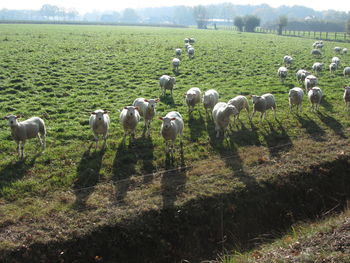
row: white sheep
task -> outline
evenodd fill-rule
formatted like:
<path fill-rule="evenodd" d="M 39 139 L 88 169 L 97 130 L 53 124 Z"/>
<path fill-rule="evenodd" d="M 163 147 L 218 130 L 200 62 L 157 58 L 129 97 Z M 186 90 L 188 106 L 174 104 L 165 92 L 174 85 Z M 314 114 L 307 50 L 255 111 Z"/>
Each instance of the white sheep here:
<path fill-rule="evenodd" d="M 218 102 L 214 107 L 212 113 L 213 118 L 215 126 L 216 136 L 218 138 L 220 137 L 220 133 L 222 132 L 225 137 L 225 133 L 230 122 L 230 116 L 233 115 L 235 116 L 239 113 L 235 106 L 222 102 Z"/>
<path fill-rule="evenodd" d="M 334 73 L 337 69 L 338 67 L 336 63 L 332 63 L 329 65 L 329 69 L 331 73 Z"/>
<path fill-rule="evenodd" d="M 175 77 L 173 77 L 166 75 L 162 75 L 159 80 L 160 87 L 162 91 L 162 95 L 165 96 L 166 94 L 166 90 L 170 90 L 172 96 L 174 86 L 176 82 L 176 81 Z"/>
<path fill-rule="evenodd" d="M 311 104 L 311 111 L 317 110 L 317 111 L 319 110 L 319 106 L 323 95 L 322 92 L 322 90 L 318 87 L 312 87 L 308 92 L 308 97 Z"/>
<path fill-rule="evenodd" d="M 108 131 L 110 123 L 110 119 L 107 111 L 103 110 L 94 110 L 96 111 L 92 112 L 89 120 L 89 124 L 94 136 L 94 140 L 96 141 L 96 148 L 95 146 L 96 150 L 98 146 L 98 139 L 99 141 L 98 135 L 102 134 L 103 136 L 104 142 L 103 147 L 106 147 L 107 145 L 106 141 L 108 136 Z"/>
<path fill-rule="evenodd" d="M 313 48 L 317 48 L 315 47 L 321 43 L 319 41 L 315 41 L 312 46 Z"/>
<path fill-rule="evenodd" d="M 180 143 L 181 143 L 184 126 L 183 118 L 182 117 L 180 113 L 175 111 L 173 111 L 168 113 L 165 117 L 159 117 L 160 120 L 162 120 L 161 130 L 161 134 L 165 140 L 166 144 L 166 153 L 173 152 L 175 142 L 178 135 L 180 135 Z"/>
<path fill-rule="evenodd" d="M 304 84 L 305 90 L 306 88 L 306 93 L 308 93 L 308 92 L 311 88 L 316 86 L 318 82 L 317 77 L 313 75 L 308 75 L 305 79 Z"/>
<path fill-rule="evenodd" d="M 322 49 L 324 45 L 322 43 L 318 43 L 315 47 L 317 49 Z"/>
<path fill-rule="evenodd" d="M 193 47 L 189 47 L 187 50 L 189 58 L 193 58 L 194 56 L 194 51 L 195 51 Z"/>
<path fill-rule="evenodd" d="M 173 58 L 172 63 L 174 72 L 178 73 L 180 64 L 180 60 L 177 58 Z"/>
<path fill-rule="evenodd" d="M 285 55 L 287 56 L 284 56 L 283 60 L 285 64 L 286 67 L 290 66 L 293 62 L 293 58 L 291 56 Z"/>
<path fill-rule="evenodd" d="M 189 43 L 189 38 L 185 38 L 184 41 L 184 43 Z"/>
<path fill-rule="evenodd" d="M 305 78 L 309 75 L 311 75 L 311 73 L 303 69 L 301 69 L 297 71 L 296 76 L 298 82 L 303 84 L 305 80 Z"/>
<path fill-rule="evenodd" d="M 348 53 L 348 49 L 347 48 L 343 48 L 343 54 L 347 54 Z"/>
<path fill-rule="evenodd" d="M 293 105 L 294 105 L 298 108 L 296 109 L 302 111 L 302 104 L 304 93 L 302 89 L 298 87 L 293 87 L 295 88 L 290 89 L 289 94 L 289 103 L 290 113 L 292 110 Z"/>
<path fill-rule="evenodd" d="M 346 109 L 349 109 L 350 105 L 350 88 L 349 86 L 345 86 L 344 89 L 344 93 L 343 97 L 346 107 Z"/>
<path fill-rule="evenodd" d="M 350 76 L 350 67 L 345 67 L 343 71 L 343 73 L 344 77 L 349 76 Z"/>
<path fill-rule="evenodd" d="M 285 67 L 280 67 L 277 72 L 278 77 L 279 77 L 281 82 L 284 83 L 284 82 L 287 77 L 288 73 L 288 69 Z"/>
<path fill-rule="evenodd" d="M 175 55 L 179 57 L 181 56 L 182 52 L 183 51 L 179 48 L 176 48 L 175 51 Z"/>
<path fill-rule="evenodd" d="M 252 95 L 253 108 L 253 112 L 251 116 L 251 120 L 257 111 L 260 112 L 261 112 L 260 121 L 261 121 L 265 118 L 266 114 L 266 112 L 268 109 L 272 109 L 274 112 L 274 116 L 276 120 L 276 104 L 275 99 L 273 95 L 269 93 L 268 93 L 261 96 Z"/>
<path fill-rule="evenodd" d="M 331 61 L 332 63 L 336 63 L 339 68 L 340 65 L 340 61 L 339 57 L 333 57 Z"/>
<path fill-rule="evenodd" d="M 239 114 L 235 115 L 234 121 L 235 123 L 236 119 L 239 119 L 239 116 L 242 109 L 245 109 L 247 112 L 249 120 L 250 120 L 250 115 L 249 104 L 248 100 L 245 96 L 239 95 L 229 100 L 228 103 L 229 105 L 233 105 L 237 109 L 238 113 Z"/>
<path fill-rule="evenodd" d="M 189 42 L 190 44 L 194 44 L 195 43 L 195 39 L 193 38 L 189 38 Z"/>
<path fill-rule="evenodd" d="M 213 89 L 210 89 L 205 92 L 203 96 L 203 105 L 207 113 L 209 109 L 211 112 L 212 110 L 216 104 L 217 104 L 219 99 L 219 95 L 217 91 Z"/>
<path fill-rule="evenodd" d="M 321 56 L 322 54 L 322 52 L 318 49 L 313 49 L 311 52 L 311 54 L 317 56 Z"/>
<path fill-rule="evenodd" d="M 18 123 L 17 119 L 20 118 L 20 115 L 14 116 L 16 115 L 10 115 L 3 118 L 7 120 L 11 130 L 11 134 L 13 138 L 17 144 L 18 154 L 20 159 L 23 159 L 25 156 L 24 151 L 24 147 L 27 140 L 32 138 L 39 137 L 38 138 L 44 150 L 46 148 L 46 144 L 45 140 L 46 134 L 46 130 L 44 121 L 38 117 L 34 117 Z"/>
<path fill-rule="evenodd" d="M 312 67 L 312 68 L 316 74 L 319 74 L 323 69 L 323 63 L 317 62 L 315 62 Z"/>
<path fill-rule="evenodd" d="M 156 113 L 156 105 L 160 100 L 159 98 L 155 99 L 148 99 L 150 100 L 143 98 L 138 98 L 134 100 L 133 105 L 134 107 L 138 107 L 138 109 L 140 116 L 144 118 L 145 126 L 145 131 L 148 131 L 148 136 L 150 133 L 150 126 L 151 122 L 154 117 Z"/>
<path fill-rule="evenodd" d="M 191 114 L 193 112 L 195 105 L 200 103 L 201 99 L 201 92 L 199 88 L 195 87 L 193 87 L 188 90 L 185 95 L 185 99 L 186 103 L 189 108 L 189 114 Z"/>
<path fill-rule="evenodd" d="M 124 131 L 124 139 L 129 133 L 133 139 L 135 136 L 136 127 L 140 120 L 140 115 L 138 109 L 138 107 L 131 106 L 127 106 L 121 111 L 120 116 L 120 121 L 123 127 Z"/>
<path fill-rule="evenodd" d="M 334 47 L 334 52 L 338 54 L 340 54 L 342 50 L 342 48 L 340 47 Z"/>

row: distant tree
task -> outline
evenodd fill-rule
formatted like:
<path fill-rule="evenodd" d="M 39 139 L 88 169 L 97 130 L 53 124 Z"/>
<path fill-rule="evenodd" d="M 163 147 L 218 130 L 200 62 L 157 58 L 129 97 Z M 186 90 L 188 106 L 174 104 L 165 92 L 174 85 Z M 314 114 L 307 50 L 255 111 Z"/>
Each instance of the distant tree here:
<path fill-rule="evenodd" d="M 244 21 L 242 17 L 240 16 L 236 16 L 234 19 L 234 24 L 238 29 L 241 33 L 243 31 Z"/>
<path fill-rule="evenodd" d="M 134 9 L 128 8 L 124 10 L 122 17 L 122 21 L 126 23 L 137 23 L 139 21 L 139 17 Z"/>
<path fill-rule="evenodd" d="M 75 20 L 78 15 L 78 13 L 76 9 L 72 8 L 70 9 L 68 9 L 67 12 L 67 16 L 69 20 Z"/>
<path fill-rule="evenodd" d="M 279 16 L 277 26 L 278 24 L 278 35 L 282 35 L 282 32 L 283 28 L 287 26 L 288 24 L 288 20 L 287 16 L 283 15 L 281 16 Z"/>
<path fill-rule="evenodd" d="M 349 17 L 346 23 L 346 30 L 347 34 L 349 34 L 350 36 L 350 19 Z"/>
<path fill-rule="evenodd" d="M 59 7 L 57 6 L 46 4 L 42 6 L 40 10 L 40 13 L 49 20 L 50 18 L 55 19 L 55 18 L 59 13 Z"/>
<path fill-rule="evenodd" d="M 193 14 L 193 10 L 192 7 L 182 6 L 176 6 L 173 12 L 173 19 L 176 24 L 187 25 L 192 25 L 195 23 Z"/>
<path fill-rule="evenodd" d="M 257 16 L 253 15 L 246 15 L 244 18 L 245 31 L 250 32 L 254 32 L 255 28 L 260 25 L 260 20 Z"/>
<path fill-rule="evenodd" d="M 193 15 L 199 29 L 205 29 L 207 28 L 208 18 L 207 11 L 205 7 L 201 5 L 197 6 L 196 5 L 193 9 Z"/>

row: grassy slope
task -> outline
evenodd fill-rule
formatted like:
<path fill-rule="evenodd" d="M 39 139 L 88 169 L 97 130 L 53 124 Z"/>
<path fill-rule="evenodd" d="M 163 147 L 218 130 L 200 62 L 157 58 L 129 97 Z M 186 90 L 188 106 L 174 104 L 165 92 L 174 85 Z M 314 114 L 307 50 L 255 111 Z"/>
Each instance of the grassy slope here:
<path fill-rule="evenodd" d="M 43 155 L 36 154 L 36 141 L 29 142 L 26 147 L 28 157 L 24 164 L 17 161 L 15 147 L 5 121 L 0 123 L 0 203 L 1 225 L 17 233 L 26 229 L 30 234 L 11 240 L 7 235 L 2 237 L 2 246 L 14 246 L 19 241 L 30 244 L 34 238 L 42 239 L 45 232 L 52 233 L 49 238 L 64 238 L 71 235 L 69 225 L 83 232 L 87 230 L 83 220 L 91 217 L 95 224 L 108 223 L 108 216 L 103 220 L 99 213 L 109 214 L 109 208 L 119 207 L 118 217 L 113 213 L 113 220 L 120 220 L 143 210 L 181 203 L 201 195 L 209 195 L 229 189 L 245 187 L 245 180 L 232 180 L 232 173 L 244 169 L 253 169 L 258 164 L 274 164 L 303 142 L 305 149 L 313 149 L 310 154 L 302 151 L 303 159 L 316 162 L 334 158 L 334 153 L 346 147 L 349 123 L 349 118 L 341 100 L 343 85 L 348 84 L 339 71 L 334 76 L 325 71 L 320 77 L 320 86 L 326 95 L 319 114 L 310 113 L 307 109 L 300 115 L 287 115 L 287 96 L 289 88 L 297 85 L 294 72 L 300 68 L 310 69 L 314 61 L 321 61 L 327 65 L 333 55 L 332 48 L 338 44 L 327 42 L 323 59 L 314 59 L 310 54 L 312 40 L 257 34 L 241 34 L 225 31 L 203 31 L 184 29 L 140 28 L 84 26 L 28 25 L 1 25 L 0 54 L 0 114 L 21 113 L 27 117 L 38 115 L 44 117 L 48 128 L 48 148 Z M 179 110 L 185 118 L 185 134 L 183 152 L 177 152 L 173 161 L 164 155 L 164 144 L 159 135 L 160 122 L 153 122 L 152 138 L 141 138 L 142 124 L 138 127 L 138 136 L 134 144 L 122 144 L 122 130 L 118 122 L 118 109 L 131 104 L 136 97 L 159 97 L 158 77 L 164 74 L 173 75 L 170 63 L 174 53 L 174 48 L 183 46 L 183 37 L 193 36 L 197 39 L 195 60 L 189 60 L 184 55 L 173 99 L 167 95 L 157 107 L 158 115 L 164 115 L 171 110 Z M 270 92 L 275 94 L 278 106 L 278 121 L 272 120 L 259 124 L 256 119 L 252 127 L 243 112 L 241 124 L 234 128 L 228 141 L 220 142 L 213 139 L 213 125 L 207 121 L 203 110 L 194 113 L 194 118 L 189 120 L 183 98 L 184 91 L 193 86 L 199 86 L 203 91 L 213 87 L 218 90 L 223 102 L 237 95 L 259 94 Z M 88 126 L 89 112 L 98 108 L 110 109 L 112 122 L 108 149 L 104 152 L 90 150 L 91 133 Z M 276 72 L 285 54 L 293 55 L 295 62 L 285 85 L 280 84 L 276 76 Z M 161 171 L 187 165 L 187 171 L 178 173 L 174 179 L 179 187 L 168 186 L 174 182 Z M 286 171 L 295 171 L 295 159 L 287 163 Z M 350 56 L 343 56 L 342 61 L 344 66 L 350 64 Z M 235 155 L 234 160 L 229 162 L 224 157 Z M 130 208 L 117 206 L 121 203 L 129 204 Z M 124 180 L 117 184 L 112 184 L 111 180 Z M 318 142 L 320 136 L 326 138 L 325 142 Z M 222 175 L 220 181 L 212 175 Z M 148 196 L 151 202 L 143 203 Z M 282 144 L 287 147 L 273 148 Z M 203 170 L 209 173 L 203 177 Z M 199 190 L 198 183 L 204 185 Z M 60 226 L 64 221 L 65 227 Z"/>

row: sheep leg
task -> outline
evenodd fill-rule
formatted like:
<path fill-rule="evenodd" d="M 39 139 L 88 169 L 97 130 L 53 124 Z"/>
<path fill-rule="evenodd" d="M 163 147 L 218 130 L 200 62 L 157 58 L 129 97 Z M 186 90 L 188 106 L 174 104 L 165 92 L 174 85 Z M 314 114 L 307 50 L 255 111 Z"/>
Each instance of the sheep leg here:
<path fill-rule="evenodd" d="M 108 133 L 106 133 L 103 138 L 104 139 L 103 148 L 105 149 L 107 146 L 107 141 Z"/>
<path fill-rule="evenodd" d="M 21 154 L 20 158 L 23 159 L 24 159 L 25 155 L 24 152 L 25 140 L 23 140 L 21 146 Z"/>
<path fill-rule="evenodd" d="M 274 114 L 274 119 L 276 120 L 277 119 L 276 112 L 276 108 L 277 107 L 273 108 Z"/>
<path fill-rule="evenodd" d="M 21 147 L 21 142 L 20 141 L 16 141 L 17 145 L 17 150 L 19 158 L 21 158 L 21 153 L 20 148 L 21 150 L 20 145 Z"/>
<path fill-rule="evenodd" d="M 250 120 L 252 120 L 254 115 L 255 115 L 256 111 L 254 109 L 253 112 L 250 118 Z"/>

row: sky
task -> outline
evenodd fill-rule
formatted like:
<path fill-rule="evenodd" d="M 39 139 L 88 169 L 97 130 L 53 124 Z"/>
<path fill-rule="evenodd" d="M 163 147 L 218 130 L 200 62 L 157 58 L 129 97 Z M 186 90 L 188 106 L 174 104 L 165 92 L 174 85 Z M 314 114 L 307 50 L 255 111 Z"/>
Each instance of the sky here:
<path fill-rule="evenodd" d="M 330 1 L 324 0 L 278 0 L 233 0 L 177 0 L 173 1 L 167 0 L 128 0 L 124 1 L 120 0 L 100 0 L 96 1 L 82 0 L 0 0 L 0 9 L 4 8 L 11 9 L 31 9 L 36 10 L 40 9 L 42 5 L 49 4 L 67 8 L 74 8 L 81 14 L 92 11 L 103 11 L 107 10 L 120 11 L 126 8 L 135 8 L 150 7 L 169 6 L 180 5 L 193 6 L 201 4 L 203 5 L 215 3 L 231 2 L 234 4 L 245 4 L 256 5 L 265 3 L 273 7 L 277 7 L 283 5 L 291 6 L 296 5 L 300 5 L 310 7 L 316 10 L 325 10 L 332 9 L 340 11 L 350 11 L 350 1 L 346 0 L 334 0 Z"/>

